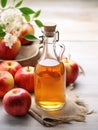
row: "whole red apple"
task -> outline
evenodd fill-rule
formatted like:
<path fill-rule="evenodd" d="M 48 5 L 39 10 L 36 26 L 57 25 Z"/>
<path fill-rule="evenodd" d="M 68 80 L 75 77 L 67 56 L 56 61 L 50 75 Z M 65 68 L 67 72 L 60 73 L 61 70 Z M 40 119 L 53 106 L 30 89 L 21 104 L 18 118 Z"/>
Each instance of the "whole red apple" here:
<path fill-rule="evenodd" d="M 28 23 L 27 22 L 24 26 L 23 24 L 23 28 L 20 34 L 19 38 L 21 42 L 22 45 L 25 45 L 30 43 L 31 42 L 27 40 L 22 37 L 26 35 L 26 34 L 30 34 L 34 35 L 34 28 L 32 24 Z"/>
<path fill-rule="evenodd" d="M 14 77 L 16 85 L 17 85 L 17 87 L 26 89 L 28 92 L 33 92 L 34 88 L 34 67 L 30 66 L 26 66 L 21 68 L 16 72 L 16 73 Z"/>
<path fill-rule="evenodd" d="M 7 92 L 13 88 L 14 88 L 14 78 L 13 77 L 9 72 L 5 71 L 0 71 L 0 98 L 2 98 Z"/>
<path fill-rule="evenodd" d="M 17 37 L 16 42 L 15 41 L 13 45 L 10 49 L 9 47 L 5 45 L 5 42 L 3 38 L 0 42 L 0 58 L 4 60 L 11 60 L 15 58 L 18 54 L 21 48 L 21 43 L 19 39 Z"/>
<path fill-rule="evenodd" d="M 22 65 L 18 62 L 13 60 L 4 60 L 6 61 L 2 61 L 0 64 L 0 70 L 4 70 L 10 72 L 13 76 L 13 78 L 15 74 L 21 67 L 22 69 Z"/>
<path fill-rule="evenodd" d="M 66 72 L 66 84 L 69 85 L 69 84 L 74 83 L 77 78 L 79 74 L 79 68 L 78 64 L 74 61 L 70 59 L 66 58 L 65 59 L 64 57 L 63 62 L 65 66 Z"/>
<path fill-rule="evenodd" d="M 11 90 L 4 95 L 2 102 L 4 108 L 7 113 L 14 116 L 21 116 L 25 115 L 28 111 L 31 105 L 31 96 L 28 91 L 25 90 L 21 88 L 15 88 Z"/>

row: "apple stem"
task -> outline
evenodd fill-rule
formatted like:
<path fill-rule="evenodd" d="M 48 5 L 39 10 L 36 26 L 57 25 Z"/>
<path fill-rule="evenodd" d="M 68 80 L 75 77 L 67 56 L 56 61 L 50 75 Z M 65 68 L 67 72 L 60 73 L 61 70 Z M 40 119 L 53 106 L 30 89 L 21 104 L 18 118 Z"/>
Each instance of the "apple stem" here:
<path fill-rule="evenodd" d="M 66 63 L 69 63 L 69 58 L 66 57 L 65 60 L 66 58 Z"/>
<path fill-rule="evenodd" d="M 14 90 L 13 93 L 16 94 L 17 94 L 17 90 Z"/>
<path fill-rule="evenodd" d="M 27 67 L 27 71 L 30 72 L 30 69 L 28 65 Z"/>
<path fill-rule="evenodd" d="M 80 70 L 80 74 L 86 75 L 85 74 L 85 72 L 83 68 L 79 65 L 78 65 Z"/>
<path fill-rule="evenodd" d="M 9 62 L 8 65 L 11 66 L 11 62 Z"/>

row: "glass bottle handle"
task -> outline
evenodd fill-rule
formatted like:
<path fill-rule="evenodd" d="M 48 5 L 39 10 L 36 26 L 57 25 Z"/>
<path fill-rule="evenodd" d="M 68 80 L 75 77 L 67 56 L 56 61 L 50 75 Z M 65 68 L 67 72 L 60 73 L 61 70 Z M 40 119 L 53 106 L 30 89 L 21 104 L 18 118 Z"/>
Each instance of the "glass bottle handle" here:
<path fill-rule="evenodd" d="M 59 31 L 56 31 L 56 42 L 60 41 L 59 40 Z"/>
<path fill-rule="evenodd" d="M 62 61 L 63 55 L 65 51 L 65 45 L 60 43 L 61 44 L 57 44 L 59 45 L 61 49 L 59 55 L 59 61 Z"/>

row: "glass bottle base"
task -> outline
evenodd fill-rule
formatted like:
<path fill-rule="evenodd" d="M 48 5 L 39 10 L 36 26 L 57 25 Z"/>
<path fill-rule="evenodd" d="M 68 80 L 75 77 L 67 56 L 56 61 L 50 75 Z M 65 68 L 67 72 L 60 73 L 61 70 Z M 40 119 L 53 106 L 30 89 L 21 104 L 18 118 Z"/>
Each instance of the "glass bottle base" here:
<path fill-rule="evenodd" d="M 62 109 L 65 104 L 65 102 L 38 102 L 40 103 L 36 103 L 38 107 L 39 107 L 44 110 L 51 111 Z"/>

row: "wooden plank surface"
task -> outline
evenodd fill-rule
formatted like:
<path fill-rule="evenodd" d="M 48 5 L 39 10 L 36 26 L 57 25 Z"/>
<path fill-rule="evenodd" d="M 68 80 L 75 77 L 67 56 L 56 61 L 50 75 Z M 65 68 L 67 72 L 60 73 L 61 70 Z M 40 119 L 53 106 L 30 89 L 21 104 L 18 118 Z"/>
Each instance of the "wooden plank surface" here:
<path fill-rule="evenodd" d="M 71 130 L 88 130 L 86 129 L 93 130 L 97 130 L 98 126 L 98 59 L 98 51 L 97 53 L 98 48 L 98 44 L 97 44 L 93 42 L 84 43 L 84 41 L 81 45 L 81 42 L 77 42 L 73 43 L 74 42 L 70 42 L 66 43 L 67 52 L 69 51 L 72 56 L 72 58 L 80 64 L 83 68 L 85 72 L 85 76 L 79 76 L 76 82 L 75 87 L 73 91 L 79 95 L 81 99 L 85 101 L 88 104 L 89 110 L 93 110 L 97 113 L 94 113 L 90 115 L 88 115 L 85 122 L 73 122 L 69 124 L 63 124 L 52 127 L 47 128 L 41 124 L 33 118 L 31 116 L 27 115 L 23 117 L 14 117 L 7 114 L 2 107 L 1 102 L 0 105 L 0 129 L 5 130 L 15 130 L 19 129 L 24 130 L 33 130 L 31 129 L 44 130 L 48 129 L 51 130 L 66 130 L 64 129 Z M 89 50 L 88 48 L 89 46 Z"/>
<path fill-rule="evenodd" d="M 40 18 L 43 22 L 50 21 L 56 22 L 58 26 L 58 30 L 60 31 L 61 40 L 72 40 L 93 41 L 98 41 L 98 5 L 98 0 L 30 0 L 27 2 L 25 2 L 25 5 L 29 4 L 30 6 L 31 7 L 36 10 L 39 9 L 43 10 L 42 11 L 40 17 Z M 38 31 L 37 32 L 38 34 Z"/>
<path fill-rule="evenodd" d="M 73 122 L 69 124 L 62 124 L 55 127 L 51 127 L 47 128 L 43 126 L 38 122 L 27 114 L 25 117 L 18 118 L 20 117 L 14 117 L 7 115 L 2 107 L 1 102 L 0 105 L 0 130 L 15 130 L 19 129 L 24 130 L 54 130 L 88 130 L 86 129 L 93 130 L 97 130 L 98 128 L 98 41 L 98 1 L 96 0 L 59 0 L 61 1 L 55 0 L 49 0 L 51 1 L 45 0 L 25 0 L 25 4 L 27 7 L 27 5 L 31 6 L 35 9 L 42 9 L 42 13 L 40 17 L 43 21 L 49 20 L 50 21 L 56 21 L 61 35 L 60 40 L 60 42 L 64 43 L 66 47 L 65 55 L 71 54 L 71 57 L 81 65 L 85 71 L 86 76 L 79 76 L 76 82 L 74 90 L 80 97 L 82 99 L 88 104 L 90 110 L 94 110 L 97 112 L 91 115 L 88 115 L 85 122 Z M 38 36 L 40 32 L 36 32 Z"/>

